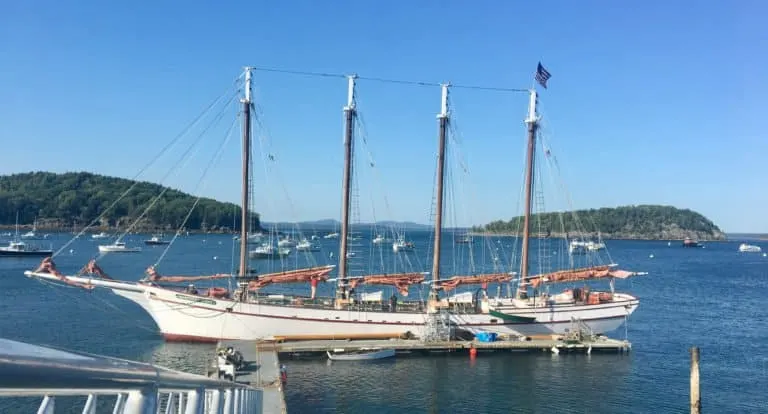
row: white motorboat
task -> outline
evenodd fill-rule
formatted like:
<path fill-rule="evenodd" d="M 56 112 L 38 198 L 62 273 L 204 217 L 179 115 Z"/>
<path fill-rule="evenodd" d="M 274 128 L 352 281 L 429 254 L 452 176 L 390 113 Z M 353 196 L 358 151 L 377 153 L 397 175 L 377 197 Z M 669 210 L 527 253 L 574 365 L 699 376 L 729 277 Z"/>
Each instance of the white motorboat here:
<path fill-rule="evenodd" d="M 306 251 L 311 252 L 318 251 L 320 250 L 320 246 L 316 245 L 305 239 L 302 239 L 296 246 L 296 250 L 299 251 Z"/>
<path fill-rule="evenodd" d="M 133 253 L 142 251 L 141 247 L 128 247 L 123 241 L 118 241 L 110 245 L 99 245 L 98 248 L 100 252 L 105 253 Z"/>
<path fill-rule="evenodd" d="M 291 250 L 287 248 L 276 247 L 270 244 L 266 243 L 254 249 L 249 252 L 249 256 L 254 259 L 273 259 L 287 256 L 290 254 Z"/>
<path fill-rule="evenodd" d="M 739 247 L 739 252 L 743 252 L 758 253 L 762 251 L 762 250 L 760 246 L 745 244 L 747 243 L 741 243 Z"/>
<path fill-rule="evenodd" d="M 407 251 L 413 251 L 415 247 L 414 243 L 412 242 L 407 241 L 403 238 L 399 238 L 398 240 L 393 243 L 392 247 L 394 252 Z"/>

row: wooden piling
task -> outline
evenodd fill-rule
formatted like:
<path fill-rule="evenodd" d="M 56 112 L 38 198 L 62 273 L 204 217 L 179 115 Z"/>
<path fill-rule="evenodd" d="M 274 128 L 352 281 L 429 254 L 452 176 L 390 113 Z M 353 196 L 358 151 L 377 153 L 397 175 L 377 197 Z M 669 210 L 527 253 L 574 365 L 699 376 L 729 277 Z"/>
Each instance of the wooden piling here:
<path fill-rule="evenodd" d="M 690 414 L 701 414 L 700 382 L 699 361 L 699 347 L 693 347 L 690 349 L 691 357 L 690 386 Z"/>

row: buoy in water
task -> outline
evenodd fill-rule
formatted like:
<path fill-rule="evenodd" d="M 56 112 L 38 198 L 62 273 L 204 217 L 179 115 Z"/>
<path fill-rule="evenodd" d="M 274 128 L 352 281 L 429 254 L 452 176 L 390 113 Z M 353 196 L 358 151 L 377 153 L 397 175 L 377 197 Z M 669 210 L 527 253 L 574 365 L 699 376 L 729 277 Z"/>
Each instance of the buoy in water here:
<path fill-rule="evenodd" d="M 476 357 L 477 353 L 477 349 L 473 347 L 472 346 L 469 350 L 469 354 L 472 358 Z"/>
<path fill-rule="evenodd" d="M 654 256 L 655 255 L 651 254 L 650 253 L 649 258 L 654 258 Z"/>
<path fill-rule="evenodd" d="M 213 260 L 217 260 L 218 258 L 218 256 L 214 256 L 213 259 Z"/>

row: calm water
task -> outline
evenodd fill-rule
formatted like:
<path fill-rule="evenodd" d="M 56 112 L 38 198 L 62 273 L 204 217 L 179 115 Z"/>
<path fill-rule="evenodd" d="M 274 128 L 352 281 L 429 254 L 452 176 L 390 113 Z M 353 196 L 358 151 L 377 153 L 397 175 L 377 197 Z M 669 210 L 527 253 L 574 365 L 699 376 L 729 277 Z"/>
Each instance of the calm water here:
<path fill-rule="evenodd" d="M 768 313 L 764 310 L 768 293 L 768 256 L 737 253 L 738 242 L 708 243 L 704 249 L 683 249 L 678 243 L 630 241 L 607 241 L 612 260 L 634 270 L 649 271 L 649 275 L 617 283 L 617 290 L 632 292 L 641 298 L 641 306 L 632 316 L 626 331 L 634 346 L 630 355 L 479 354 L 474 361 L 465 356 L 402 358 L 390 362 L 361 364 L 330 364 L 322 360 L 286 360 L 290 376 L 285 394 L 290 412 L 387 413 L 414 412 L 437 413 L 534 413 L 543 412 L 608 413 L 688 412 L 689 346 L 698 345 L 702 350 L 702 401 L 706 412 L 768 412 L 768 358 L 764 349 L 768 339 Z M 0 259 L 0 287 L 5 296 L 0 303 L 0 336 L 9 338 L 152 362 L 200 373 L 211 348 L 206 345 L 164 343 L 150 318 L 136 306 L 108 292 L 54 286 L 25 278 L 21 272 L 37 265 L 37 259 Z M 179 239 L 158 267 L 165 273 L 213 273 L 231 270 L 232 240 L 226 236 L 197 235 Z M 397 259 L 387 244 L 380 250 L 372 249 L 368 234 L 361 240 L 351 269 L 383 268 L 389 270 L 426 269 L 428 234 L 413 234 L 418 251 L 409 254 L 409 260 Z M 477 239 L 473 245 L 474 257 L 470 261 L 466 246 L 444 248 L 444 273 L 464 270 L 471 265 L 488 270 L 510 260 L 501 253 L 513 246 L 513 239 Z M 139 254 L 110 255 L 100 260 L 101 266 L 115 277 L 138 279 L 144 268 L 159 259 L 164 247 L 153 247 Z M 56 260 L 59 268 L 73 271 L 97 253 L 95 240 L 77 240 Z M 321 240 L 324 250 L 309 257 L 299 253 L 286 264 L 329 263 L 338 241 Z M 561 249 L 541 249 L 553 266 L 565 259 Z M 281 262 L 252 262 L 261 271 L 277 270 Z M 53 235 L 51 242 L 55 248 L 64 244 L 70 235 Z M 0 399 L 0 412 L 14 412 L 18 407 Z M 624 328 L 610 336 L 624 337 Z M 141 235 L 126 241 L 140 243 Z M 767 252 L 768 242 L 757 242 Z M 532 251 L 539 252 L 537 240 Z"/>

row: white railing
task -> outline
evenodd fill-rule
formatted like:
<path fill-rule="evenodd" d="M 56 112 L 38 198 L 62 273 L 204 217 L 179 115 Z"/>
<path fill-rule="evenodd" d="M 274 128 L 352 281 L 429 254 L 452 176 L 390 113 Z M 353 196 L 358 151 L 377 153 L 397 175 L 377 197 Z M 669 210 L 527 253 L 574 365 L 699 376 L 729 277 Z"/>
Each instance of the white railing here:
<path fill-rule="evenodd" d="M 114 414 L 146 414 L 153 413 L 196 414 L 219 413 L 234 414 L 262 412 L 262 390 L 236 383 L 173 370 L 149 364 L 96 355 L 67 351 L 4 339 L 0 338 L 0 397 L 42 397 L 42 402 L 37 410 L 37 414 L 53 414 L 57 397 L 78 397 L 86 399 L 82 409 L 83 414 L 110 412 Z"/>

